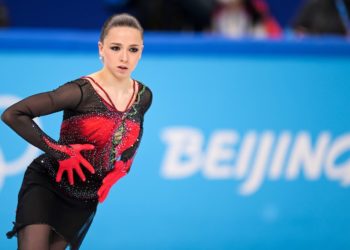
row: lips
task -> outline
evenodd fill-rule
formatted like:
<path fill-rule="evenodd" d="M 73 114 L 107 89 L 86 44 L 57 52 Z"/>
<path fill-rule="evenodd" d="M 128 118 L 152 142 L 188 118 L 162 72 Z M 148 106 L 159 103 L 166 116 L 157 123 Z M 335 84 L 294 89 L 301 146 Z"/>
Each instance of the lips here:
<path fill-rule="evenodd" d="M 125 66 L 118 66 L 119 69 L 123 70 L 127 70 L 129 68 Z"/>

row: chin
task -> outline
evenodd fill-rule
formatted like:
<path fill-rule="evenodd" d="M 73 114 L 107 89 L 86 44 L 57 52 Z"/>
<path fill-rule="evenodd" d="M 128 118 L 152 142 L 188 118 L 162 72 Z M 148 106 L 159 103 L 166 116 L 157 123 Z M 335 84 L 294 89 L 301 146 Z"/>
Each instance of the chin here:
<path fill-rule="evenodd" d="M 115 78 L 120 79 L 130 78 L 130 73 L 121 74 L 123 73 L 121 73 L 117 72 L 113 74 Z"/>

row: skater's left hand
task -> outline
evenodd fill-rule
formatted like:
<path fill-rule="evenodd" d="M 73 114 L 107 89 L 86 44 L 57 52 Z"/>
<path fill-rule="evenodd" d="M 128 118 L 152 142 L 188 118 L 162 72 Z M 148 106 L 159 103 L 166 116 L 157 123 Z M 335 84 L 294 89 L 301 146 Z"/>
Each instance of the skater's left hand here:
<path fill-rule="evenodd" d="M 130 168 L 133 159 L 129 159 L 129 160 L 125 162 L 121 160 L 115 162 L 114 169 L 106 175 L 107 176 L 103 179 L 102 184 L 98 191 L 98 201 L 101 203 L 105 200 L 112 186 L 120 179 L 127 174 Z"/>

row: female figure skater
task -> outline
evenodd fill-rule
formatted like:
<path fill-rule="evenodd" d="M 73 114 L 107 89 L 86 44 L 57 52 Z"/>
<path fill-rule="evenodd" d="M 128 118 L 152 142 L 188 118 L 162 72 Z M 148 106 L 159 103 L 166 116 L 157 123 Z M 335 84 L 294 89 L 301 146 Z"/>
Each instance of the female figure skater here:
<path fill-rule="evenodd" d="M 9 107 L 2 115 L 2 120 L 27 141 L 45 152 L 34 160 L 26 170 L 21 188 L 19 192 L 15 223 L 12 231 L 7 233 L 8 239 L 17 234 L 19 250 L 65 249 L 68 245 L 73 249 L 79 249 L 93 219 L 98 203 L 105 200 L 113 184 L 128 173 L 142 136 L 144 114 L 151 105 L 152 93 L 148 87 L 130 77 L 139 60 L 143 49 L 143 29 L 135 18 L 126 14 L 112 16 L 106 21 L 102 29 L 98 45 L 100 57 L 104 65 L 101 70 L 84 77 L 69 82 L 52 91 L 33 95 Z M 36 117 L 53 113 L 64 110 L 59 140 L 55 141 L 42 131 L 32 119 Z"/>

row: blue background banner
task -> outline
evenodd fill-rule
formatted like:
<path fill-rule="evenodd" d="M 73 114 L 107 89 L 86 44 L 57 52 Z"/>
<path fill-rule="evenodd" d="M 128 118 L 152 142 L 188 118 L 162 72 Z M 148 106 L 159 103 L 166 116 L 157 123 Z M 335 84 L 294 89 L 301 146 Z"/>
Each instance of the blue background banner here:
<path fill-rule="evenodd" d="M 145 38 L 145 53 L 133 76 L 150 87 L 154 94 L 153 104 L 146 116 L 144 137 L 130 173 L 113 188 L 107 200 L 100 207 L 82 249 L 333 249 L 350 249 L 350 204 L 349 200 L 350 170 L 350 108 L 350 74 L 350 43 L 333 38 L 322 40 L 233 41 L 218 37 L 172 34 L 147 34 Z M 97 51 L 97 34 L 67 32 L 65 40 L 63 31 L 46 35 L 13 33 L 4 31 L 0 36 L 0 66 L 1 70 L 0 111 L 4 110 L 10 103 L 36 93 L 51 90 L 66 82 L 98 70 L 101 66 Z M 17 240 L 7 240 L 5 234 L 11 227 L 14 219 L 18 192 L 26 166 L 40 152 L 26 143 L 4 124 L 0 124 L 0 236 L 1 249 L 15 249 Z M 63 113 L 58 113 L 37 119 L 48 134 L 57 139 Z"/>

